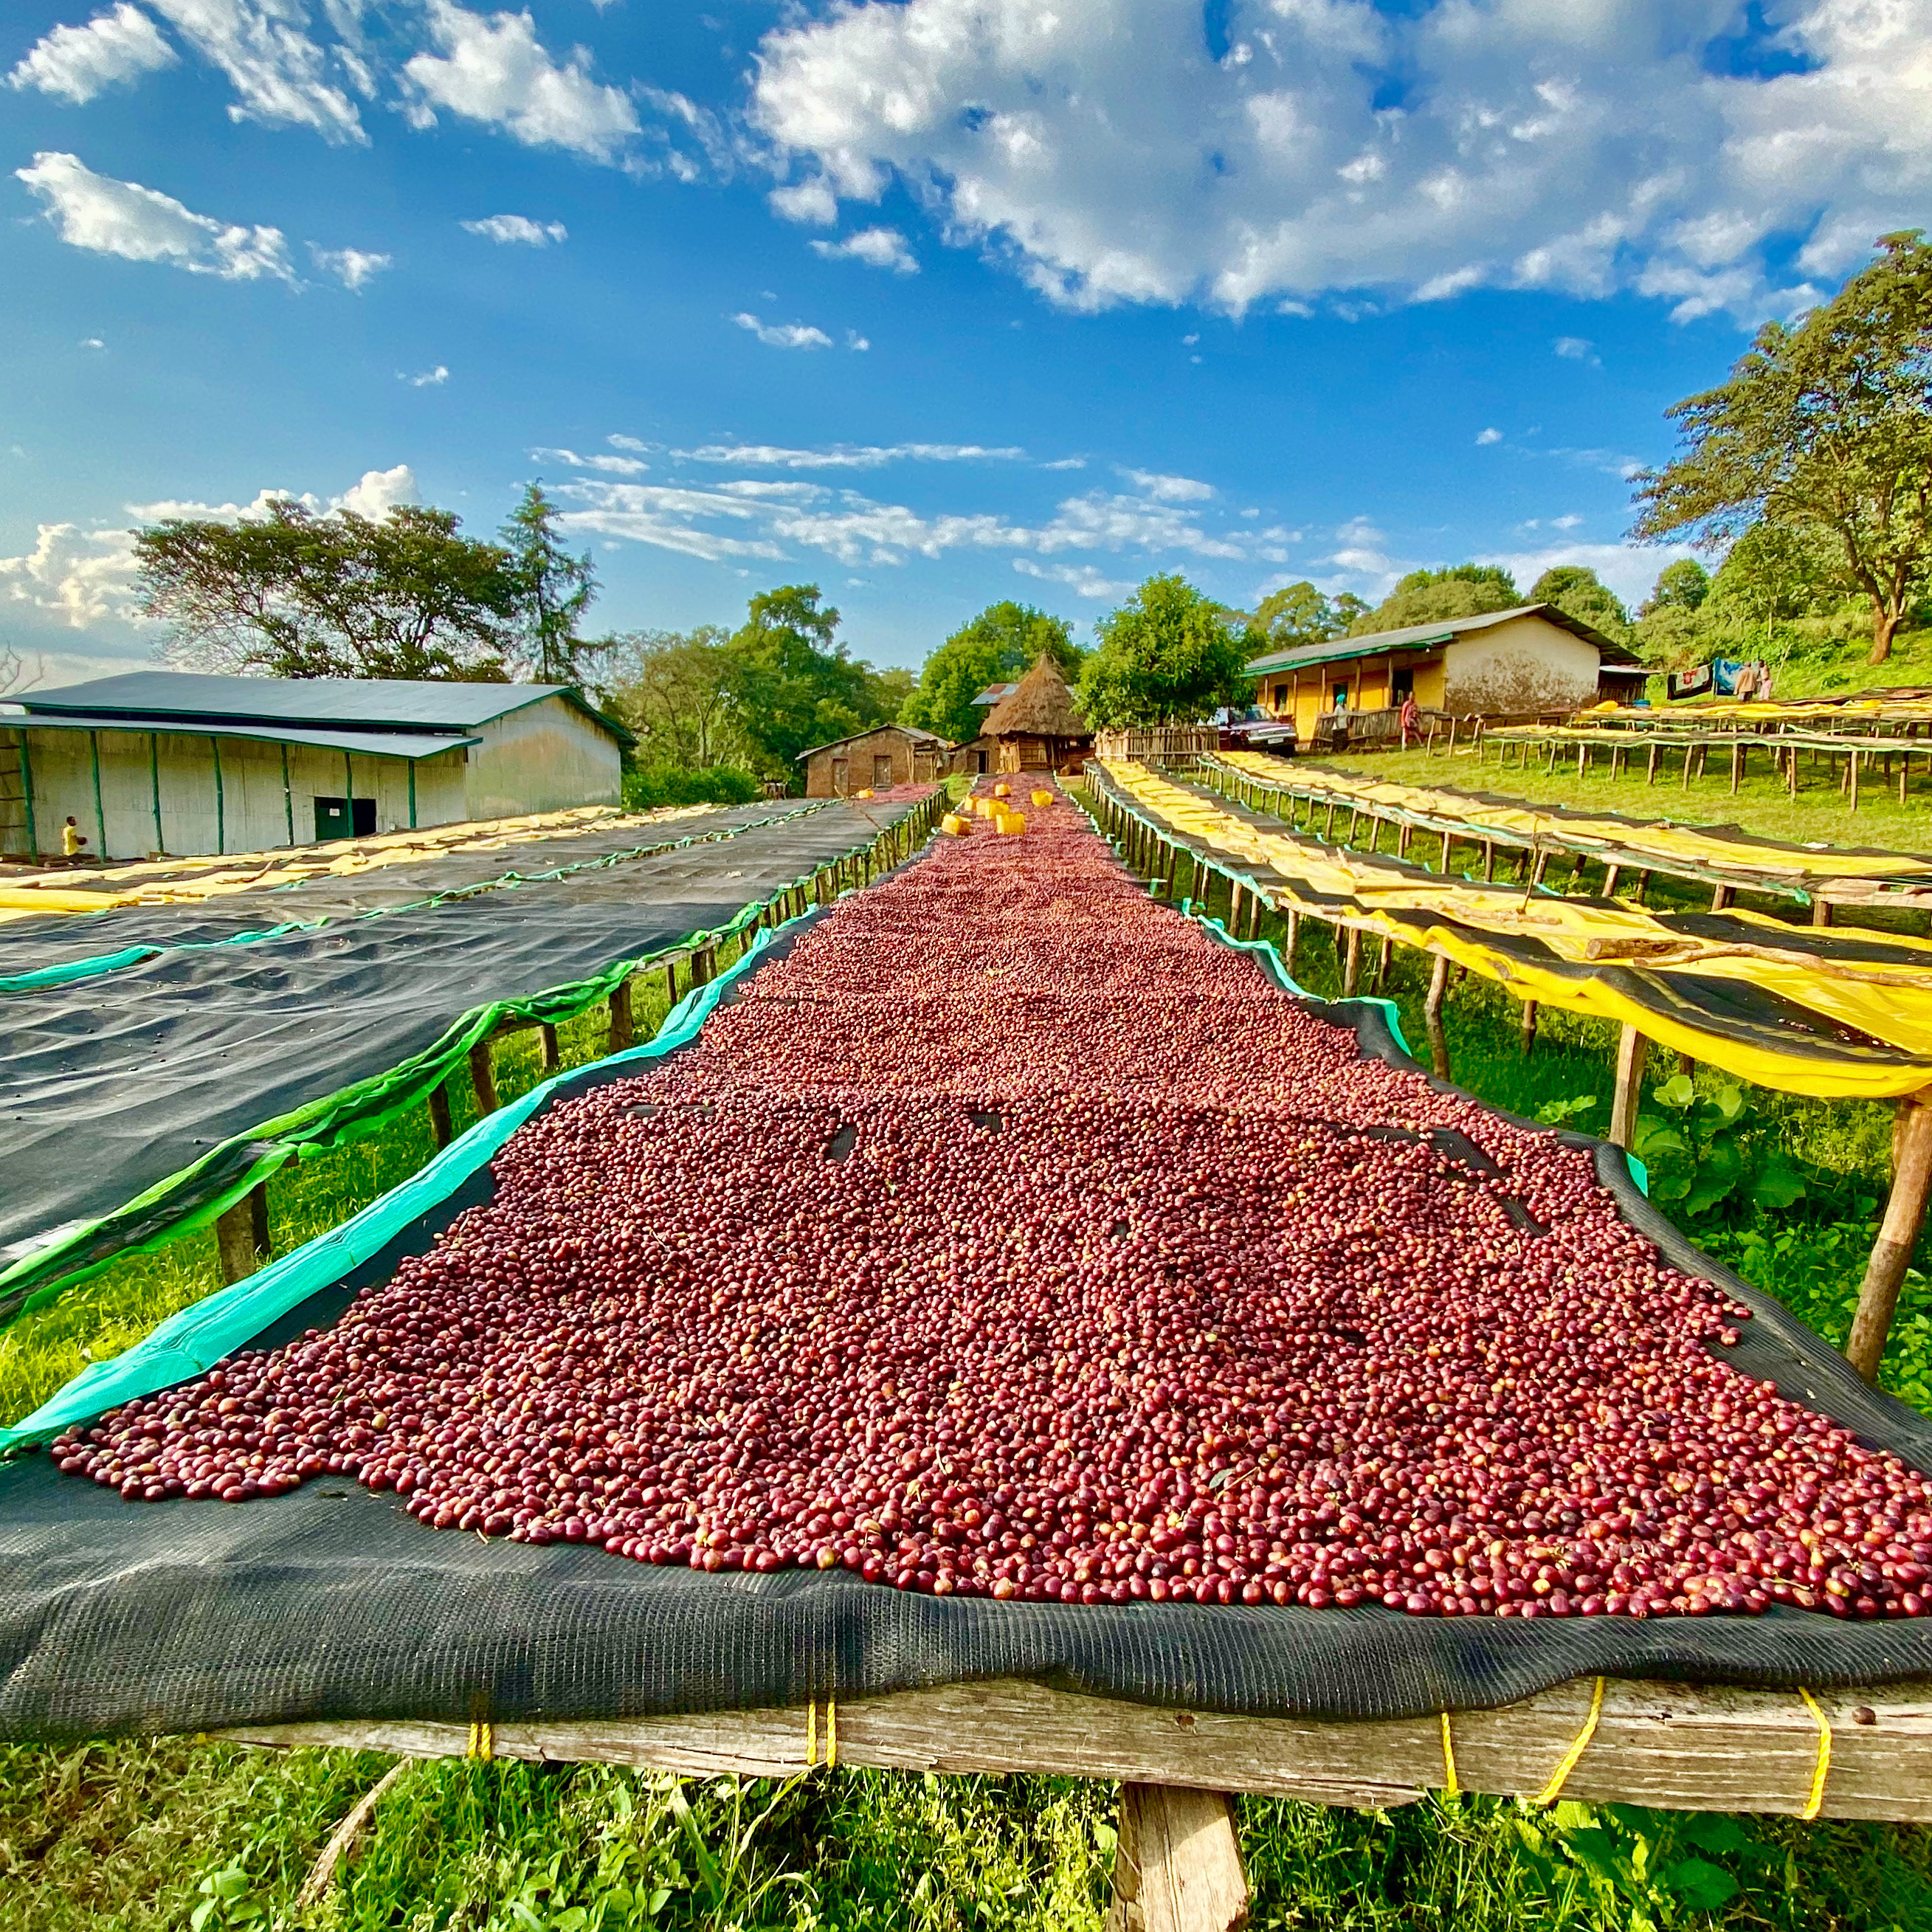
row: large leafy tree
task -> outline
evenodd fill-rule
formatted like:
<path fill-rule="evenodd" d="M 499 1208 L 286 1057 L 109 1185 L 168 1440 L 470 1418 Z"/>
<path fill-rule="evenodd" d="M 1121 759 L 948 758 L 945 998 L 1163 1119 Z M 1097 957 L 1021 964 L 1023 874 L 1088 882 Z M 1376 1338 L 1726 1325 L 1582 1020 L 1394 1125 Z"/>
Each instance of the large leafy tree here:
<path fill-rule="evenodd" d="M 1881 238 L 1880 258 L 1846 283 L 1837 297 L 1792 323 L 1766 323 L 1724 386 L 1681 402 L 1667 413 L 1681 426 L 1682 453 L 1664 469 L 1640 476 L 1634 537 L 1651 542 L 1685 534 L 1713 547 L 1761 524 L 1826 536 L 1843 560 L 1845 577 L 1871 602 L 1874 664 L 1888 657 L 1894 635 L 1932 569 L 1932 251 L 1916 230 Z"/>
<path fill-rule="evenodd" d="M 734 696 L 748 747 L 758 766 L 772 777 L 795 778 L 799 752 L 889 718 L 904 696 L 835 640 L 840 613 L 823 604 L 818 585 L 782 586 L 752 597 L 746 622 L 732 637 Z"/>
<path fill-rule="evenodd" d="M 690 771 L 740 761 L 747 748 L 737 702 L 739 662 L 727 631 L 719 626 L 702 626 L 688 632 L 639 632 L 613 638 L 602 680 L 606 700 L 640 740 L 639 761 L 643 764 Z"/>
<path fill-rule="evenodd" d="M 1615 640 L 1622 640 L 1628 632 L 1630 620 L 1624 604 L 1590 567 L 1574 564 L 1558 564 L 1546 568 L 1536 580 L 1529 592 L 1530 602 L 1550 604 Z"/>
<path fill-rule="evenodd" d="M 508 556 L 514 591 L 517 646 L 521 667 L 538 682 L 581 684 L 585 681 L 585 661 L 608 647 L 581 638 L 578 628 L 598 588 L 590 556 L 572 554 L 561 540 L 559 508 L 536 481 L 526 484 L 522 499 L 500 529 L 500 540 Z"/>
<path fill-rule="evenodd" d="M 1436 569 L 1420 569 L 1404 575 L 1380 604 L 1356 616 L 1348 626 L 1348 634 L 1355 636 L 1512 608 L 1524 602 L 1509 572 L 1502 566 L 1466 563 Z"/>
<path fill-rule="evenodd" d="M 1255 643 L 1242 616 L 1217 603 L 1177 574 L 1150 577 L 1126 602 L 1098 621 L 1099 645 L 1082 667 L 1079 703 L 1090 724 L 1111 728 L 1196 720 L 1218 706 L 1234 701 L 1245 684 L 1245 667 Z"/>
<path fill-rule="evenodd" d="M 257 672 L 291 677 L 503 680 L 519 594 L 507 551 L 460 536 L 454 514 L 422 506 L 397 506 L 380 520 L 346 511 L 320 515 L 292 500 L 272 502 L 265 515 L 234 522 L 170 518 L 138 531 L 134 542 L 143 609 L 173 627 L 164 654 L 172 662 L 204 670 Z"/>
<path fill-rule="evenodd" d="M 1259 602 L 1250 624 L 1252 640 L 1256 650 L 1272 651 L 1325 641 L 1344 635 L 1355 619 L 1365 614 L 1369 608 L 1352 593 L 1344 592 L 1331 599 L 1311 583 L 1303 580 L 1278 589 Z"/>
<path fill-rule="evenodd" d="M 1009 599 L 989 606 L 946 639 L 927 658 L 916 686 L 898 712 L 900 722 L 935 732 L 955 742 L 964 742 L 978 736 L 986 712 L 971 700 L 992 683 L 1015 680 L 1043 653 L 1051 656 L 1069 679 L 1077 676 L 1082 656 L 1065 620 Z"/>
<path fill-rule="evenodd" d="M 1660 570 L 1650 596 L 1638 610 L 1640 620 L 1660 610 L 1676 609 L 1694 612 L 1702 606 L 1709 593 L 1712 578 L 1704 566 L 1694 558 L 1684 557 L 1675 560 Z"/>

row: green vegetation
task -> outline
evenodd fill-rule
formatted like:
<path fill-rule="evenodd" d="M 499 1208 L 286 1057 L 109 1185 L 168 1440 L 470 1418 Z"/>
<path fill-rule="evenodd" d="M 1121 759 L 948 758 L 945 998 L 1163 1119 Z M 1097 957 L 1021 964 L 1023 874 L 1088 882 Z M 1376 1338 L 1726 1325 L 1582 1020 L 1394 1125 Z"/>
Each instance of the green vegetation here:
<path fill-rule="evenodd" d="M 503 1932 L 616 1932 L 616 1928 L 878 1928 L 878 1932 L 1029 1932 L 1100 1927 L 1114 1843 L 1108 1787 L 1043 1778 L 952 1778 L 844 1771 L 786 1782 L 685 1781 L 598 1767 L 426 1762 L 409 1768 L 378 1808 L 362 1854 L 328 1900 L 297 1912 L 294 1897 L 331 1829 L 390 1766 L 377 1755 L 313 1750 L 278 1754 L 170 1739 L 0 1747 L 0 1883 L 21 1932 L 145 1932 L 147 1928 L 502 1928 Z M 1525 1924 L 1593 1931 L 1877 1931 L 1932 1922 L 1932 1833 L 1912 1828 L 1718 1817 L 1565 1804 L 1548 1813 L 1510 1801 L 1432 1798 L 1390 1814 L 1358 1814 L 1286 1802 L 1243 1800 L 1239 1817 L 1259 1928 L 1408 1932 L 1504 1932 Z M 1882 1106 L 1803 1102 L 1695 1075 L 1687 1104 L 1674 1066 L 1660 1057 L 1646 1094 L 1646 1119 L 1704 1151 L 1724 1138 L 1736 1152 L 1729 1187 L 1658 1190 L 1659 1204 L 1706 1246 L 1783 1299 L 1829 1340 L 1843 1341 L 1884 1186 L 1890 1117 Z M 109 1354 L 215 1284 L 212 1238 L 205 1234 L 123 1265 L 0 1336 L 0 1414 L 17 1418 L 95 1354 Z M 1600 1131 L 1607 1118 L 1612 1040 L 1604 1024 L 1546 1012 L 1534 1054 L 1521 1054 L 1514 1002 L 1474 980 L 1457 988 L 1446 1018 L 1456 1080 L 1510 1112 Z M 421 1166 L 432 1150 L 426 1120 L 407 1120 L 376 1139 L 278 1176 L 270 1192 L 278 1246 L 320 1233 Z M 1932 1409 L 1932 1293 L 1914 1270 L 1884 1370 L 1888 1388 Z M 1419 955 L 1397 952 L 1384 990 L 1418 1042 L 1426 974 Z M 542 1077 L 535 1036 L 499 1047 L 497 1082 L 507 1099 Z M 1295 971 L 1312 992 L 1338 992 L 1341 962 L 1325 938 L 1304 938 Z M 562 1030 L 566 1065 L 602 1051 L 602 1015 L 586 1013 Z M 658 984 L 637 994 L 640 1029 L 660 1021 L 665 1001 Z M 459 1130 L 474 1111 L 460 1081 L 452 1094 Z"/>
<path fill-rule="evenodd" d="M 991 605 L 946 638 L 926 659 L 916 687 L 900 710 L 899 722 L 932 730 L 955 743 L 965 743 L 979 735 L 988 711 L 971 700 L 992 683 L 1014 682 L 1043 654 L 1050 655 L 1070 680 L 1077 678 L 1083 657 L 1065 620 L 1007 599 Z"/>
<path fill-rule="evenodd" d="M 763 795 L 763 786 L 754 775 L 741 766 L 722 765 L 698 769 L 681 768 L 674 765 L 656 765 L 627 771 L 623 776 L 622 803 L 626 809 L 637 811 L 666 806 L 711 804 L 728 806 L 754 802 Z"/>
<path fill-rule="evenodd" d="M 1195 721 L 1217 706 L 1233 701 L 1245 682 L 1244 667 L 1253 650 L 1245 617 L 1216 602 L 1176 574 L 1150 577 L 1126 603 L 1098 620 L 1099 646 L 1082 666 L 1078 692 L 1079 708 L 1090 725 L 1097 728 Z"/>
<path fill-rule="evenodd" d="M 1801 844 L 1819 840 L 1919 853 L 1932 851 L 1932 778 L 1916 763 L 1909 800 L 1904 806 L 1875 773 L 1862 780 L 1858 810 L 1852 814 L 1828 766 L 1801 766 L 1799 791 L 1795 801 L 1768 770 L 1768 753 L 1753 754 L 1737 794 L 1730 793 L 1728 754 L 1713 754 L 1708 772 L 1682 786 L 1682 754 L 1666 753 L 1655 784 L 1647 784 L 1641 752 L 1619 777 L 1610 776 L 1606 756 L 1598 752 L 1588 775 L 1578 777 L 1574 753 L 1559 753 L 1556 770 L 1545 771 L 1540 748 L 1533 746 L 1528 763 L 1500 766 L 1492 746 L 1485 762 L 1461 748 L 1454 757 L 1419 751 L 1366 751 L 1331 760 L 1298 761 L 1304 770 L 1328 769 L 1353 778 L 1379 778 L 1420 787 L 1450 786 L 1524 800 L 1701 825 L 1734 824 L 1759 836 Z"/>

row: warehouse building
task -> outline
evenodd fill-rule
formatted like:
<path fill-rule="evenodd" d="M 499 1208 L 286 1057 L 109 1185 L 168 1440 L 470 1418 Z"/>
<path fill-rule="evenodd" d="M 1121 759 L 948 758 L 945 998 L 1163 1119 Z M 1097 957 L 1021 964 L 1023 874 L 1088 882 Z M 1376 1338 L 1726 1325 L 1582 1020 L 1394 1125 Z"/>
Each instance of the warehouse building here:
<path fill-rule="evenodd" d="M 1628 650 L 1553 604 L 1538 604 L 1296 646 L 1262 656 L 1245 668 L 1257 682 L 1257 700 L 1274 718 L 1294 722 L 1298 742 L 1305 747 L 1317 742 L 1321 722 L 1398 707 L 1411 693 L 1421 710 L 1491 719 L 1573 711 L 1610 698 L 1641 697 L 1648 673 Z"/>
<path fill-rule="evenodd" d="M 0 711 L 0 854 L 18 860 L 59 854 L 64 821 L 73 818 L 91 856 L 118 860 L 250 851 L 427 826 L 621 802 L 621 760 L 632 735 L 569 686 L 395 680 L 293 680 L 144 671 L 14 696 L 17 711 Z"/>
<path fill-rule="evenodd" d="M 883 725 L 808 749 L 796 755 L 806 768 L 805 796 L 813 799 L 850 796 L 862 790 L 882 790 L 896 784 L 937 781 L 952 748 L 950 741 L 924 728 L 895 724 Z"/>

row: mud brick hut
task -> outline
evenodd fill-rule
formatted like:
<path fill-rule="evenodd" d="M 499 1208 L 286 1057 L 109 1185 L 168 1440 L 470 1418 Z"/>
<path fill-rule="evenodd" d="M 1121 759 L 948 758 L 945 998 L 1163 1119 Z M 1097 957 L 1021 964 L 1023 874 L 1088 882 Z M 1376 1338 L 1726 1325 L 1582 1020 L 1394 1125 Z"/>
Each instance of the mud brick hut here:
<path fill-rule="evenodd" d="M 1076 768 L 1094 742 L 1060 671 L 1049 656 L 1044 654 L 988 714 L 978 745 L 988 750 L 989 769 L 1003 772 Z"/>
<path fill-rule="evenodd" d="M 863 790 L 882 790 L 896 784 L 936 781 L 941 775 L 953 748 L 950 741 L 921 728 L 887 724 L 809 749 L 796 755 L 806 768 L 805 796 L 814 798 L 850 796 Z"/>

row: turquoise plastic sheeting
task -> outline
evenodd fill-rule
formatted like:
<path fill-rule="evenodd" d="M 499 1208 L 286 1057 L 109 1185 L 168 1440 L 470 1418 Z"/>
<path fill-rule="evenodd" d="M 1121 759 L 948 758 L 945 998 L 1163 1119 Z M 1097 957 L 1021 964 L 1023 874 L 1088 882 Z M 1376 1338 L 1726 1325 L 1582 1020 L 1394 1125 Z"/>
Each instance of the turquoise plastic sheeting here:
<path fill-rule="evenodd" d="M 496 1153 L 560 1084 L 584 1072 L 581 1066 L 556 1075 L 471 1126 L 418 1173 L 340 1225 L 244 1279 L 170 1316 L 120 1356 L 87 1366 L 32 1414 L 0 1434 L 0 1452 L 50 1437 L 122 1402 L 166 1388 L 204 1372 L 306 1300 L 378 1252 L 409 1222 L 442 1202 Z M 607 1067 L 651 1060 L 694 1040 L 727 987 L 753 968 L 784 926 L 760 932 L 742 956 L 716 978 L 686 995 L 670 1011 L 651 1041 L 586 1065 Z"/>
<path fill-rule="evenodd" d="M 319 928 L 325 920 L 285 922 L 268 928 L 231 934 L 219 940 L 134 946 L 116 951 L 11 975 L 0 975 L 0 993 L 34 990 L 63 984 L 136 965 L 168 951 L 195 951 L 248 944 L 277 938 L 296 932 Z"/>

